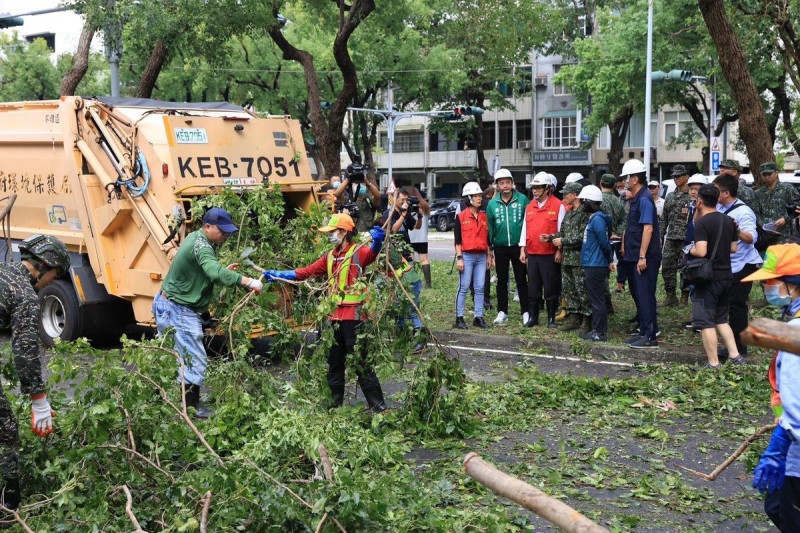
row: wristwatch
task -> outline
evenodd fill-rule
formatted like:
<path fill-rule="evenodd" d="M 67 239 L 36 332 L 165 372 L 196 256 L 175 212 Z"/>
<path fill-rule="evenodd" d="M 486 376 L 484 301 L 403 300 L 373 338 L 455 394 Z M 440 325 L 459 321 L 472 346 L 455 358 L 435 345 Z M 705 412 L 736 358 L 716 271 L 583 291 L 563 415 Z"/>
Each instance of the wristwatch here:
<path fill-rule="evenodd" d="M 647 258 L 644 256 L 639 256 L 639 260 L 644 260 Z"/>
<path fill-rule="evenodd" d="M 456 257 L 457 261 L 459 259 L 463 259 L 463 256 L 461 255 L 457 255 Z"/>

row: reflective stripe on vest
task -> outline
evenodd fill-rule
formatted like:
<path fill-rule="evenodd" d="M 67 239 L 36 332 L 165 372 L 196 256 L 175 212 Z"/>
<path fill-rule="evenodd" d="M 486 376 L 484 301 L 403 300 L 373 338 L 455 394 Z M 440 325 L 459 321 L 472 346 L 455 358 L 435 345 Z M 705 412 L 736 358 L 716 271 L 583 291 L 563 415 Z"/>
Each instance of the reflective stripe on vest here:
<path fill-rule="evenodd" d="M 366 291 L 362 290 L 357 292 L 348 291 L 348 280 L 350 267 L 354 265 L 360 270 L 361 268 L 359 257 L 356 253 L 358 246 L 354 245 L 345 253 L 343 260 L 342 258 L 338 278 L 338 287 L 337 282 L 333 275 L 333 266 L 335 261 L 334 252 L 330 251 L 327 257 L 327 272 L 328 276 L 329 294 L 336 294 L 337 303 L 356 305 L 362 303 L 366 297 Z"/>

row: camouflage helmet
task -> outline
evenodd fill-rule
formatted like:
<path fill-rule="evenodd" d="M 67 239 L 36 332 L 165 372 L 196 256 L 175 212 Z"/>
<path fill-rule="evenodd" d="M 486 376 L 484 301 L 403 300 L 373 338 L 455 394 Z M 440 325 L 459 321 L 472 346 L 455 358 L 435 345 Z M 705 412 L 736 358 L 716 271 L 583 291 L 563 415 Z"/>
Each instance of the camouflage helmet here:
<path fill-rule="evenodd" d="M 52 236 L 38 235 L 34 235 L 20 242 L 19 247 L 21 259 L 24 260 L 36 259 L 41 261 L 50 268 L 56 268 L 60 276 L 69 270 L 70 260 L 68 251 L 65 245 L 58 239 Z"/>

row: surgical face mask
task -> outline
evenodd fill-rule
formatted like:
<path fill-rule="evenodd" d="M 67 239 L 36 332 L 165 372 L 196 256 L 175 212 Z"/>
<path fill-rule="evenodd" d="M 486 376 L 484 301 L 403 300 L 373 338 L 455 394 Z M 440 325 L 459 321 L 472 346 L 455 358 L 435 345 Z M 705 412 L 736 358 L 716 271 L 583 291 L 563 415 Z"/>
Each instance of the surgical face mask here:
<path fill-rule="evenodd" d="M 329 242 L 333 244 L 339 244 L 342 240 L 343 238 L 340 231 L 334 231 L 329 234 Z"/>
<path fill-rule="evenodd" d="M 781 284 L 771 284 L 769 285 L 764 285 L 764 294 L 766 299 L 769 304 L 779 308 L 783 308 L 789 306 L 793 300 L 790 295 L 781 296 L 780 292 Z"/>

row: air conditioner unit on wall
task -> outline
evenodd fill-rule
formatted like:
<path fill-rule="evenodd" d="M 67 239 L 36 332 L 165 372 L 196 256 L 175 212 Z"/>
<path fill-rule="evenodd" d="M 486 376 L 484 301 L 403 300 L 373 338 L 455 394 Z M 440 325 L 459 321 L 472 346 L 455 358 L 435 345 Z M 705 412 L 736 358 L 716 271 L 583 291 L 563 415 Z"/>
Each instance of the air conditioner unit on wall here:
<path fill-rule="evenodd" d="M 547 85 L 547 76 L 545 75 L 536 75 L 534 83 L 536 87 L 546 87 Z"/>
<path fill-rule="evenodd" d="M 517 142 L 517 148 L 520 150 L 530 150 L 532 146 L 532 144 L 531 140 L 522 140 Z"/>

